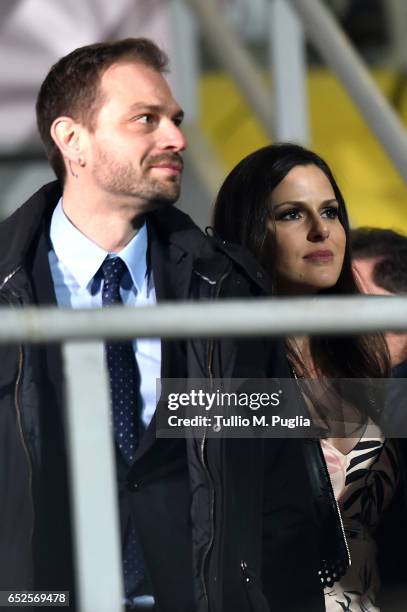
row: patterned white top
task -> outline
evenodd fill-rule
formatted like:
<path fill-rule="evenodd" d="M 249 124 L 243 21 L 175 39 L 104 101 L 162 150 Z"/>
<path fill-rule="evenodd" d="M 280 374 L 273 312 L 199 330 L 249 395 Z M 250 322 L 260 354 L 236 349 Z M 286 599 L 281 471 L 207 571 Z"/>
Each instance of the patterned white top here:
<path fill-rule="evenodd" d="M 378 601 L 380 583 L 376 559 L 377 554 L 374 533 L 383 512 L 392 498 L 399 478 L 399 473 L 395 448 L 391 440 L 380 438 L 362 438 L 348 454 L 343 454 L 325 439 L 321 443 L 335 495 L 341 512 L 351 557 L 352 563 L 344 577 L 332 586 L 324 588 L 326 612 L 380 612 Z"/>

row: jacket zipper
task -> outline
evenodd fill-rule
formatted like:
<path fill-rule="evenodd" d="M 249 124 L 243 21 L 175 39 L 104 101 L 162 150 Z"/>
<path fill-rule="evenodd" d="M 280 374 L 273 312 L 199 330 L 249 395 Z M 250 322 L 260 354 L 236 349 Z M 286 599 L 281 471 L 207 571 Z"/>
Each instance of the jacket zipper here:
<path fill-rule="evenodd" d="M 200 452 L 201 451 L 200 457 L 202 465 L 204 469 L 211 487 L 210 511 L 211 531 L 211 535 L 210 540 L 204 553 L 202 562 L 201 567 L 201 582 L 203 590 L 206 605 L 206 609 L 209 610 L 209 603 L 207 590 L 205 580 L 205 567 L 209 552 L 212 547 L 214 536 L 214 489 L 213 482 L 206 464 L 205 455 L 206 429 L 201 442 Z"/>
<path fill-rule="evenodd" d="M 9 280 L 21 269 L 21 265 L 20 265 L 16 268 L 4 278 L 0 284 L 0 290 L 2 290 Z"/>
<path fill-rule="evenodd" d="M 323 464 L 323 468 L 325 473 L 325 477 L 327 480 L 329 488 L 330 486 L 331 496 L 335 503 L 336 513 L 339 520 L 341 531 L 342 538 L 345 546 L 347 557 L 348 563 L 348 567 L 352 566 L 351 565 L 351 558 L 348 544 L 343 523 L 342 517 L 338 503 L 334 494 L 331 478 L 328 469 L 325 457 L 322 451 L 319 440 L 315 441 L 320 447 L 320 452 L 322 456 Z"/>
<path fill-rule="evenodd" d="M 324 454 L 323 454 L 321 446 L 320 449 L 323 461 L 324 473 L 331 491 L 331 495 L 335 503 L 336 514 L 339 520 L 342 538 L 345 546 L 347 557 L 348 563 L 348 567 L 352 566 L 351 565 L 351 559 L 350 552 L 346 536 L 341 513 L 340 509 L 333 490 L 331 479 L 328 469 Z M 298 386 L 298 376 L 294 368 L 290 367 L 297 384 Z M 317 442 L 320 447 L 320 442 L 318 440 Z M 301 393 L 300 387 L 298 387 L 300 391 Z"/>
<path fill-rule="evenodd" d="M 33 500 L 32 479 L 33 473 L 31 460 L 26 442 L 23 431 L 21 419 L 21 413 L 19 401 L 19 394 L 22 375 L 24 359 L 23 350 L 22 346 L 20 344 L 19 351 L 19 362 L 14 394 L 14 401 L 19 431 L 24 450 L 26 456 L 29 469 L 29 485 L 30 499 Z M 30 536 L 30 541 L 32 542 L 33 535 L 34 529 L 34 519 L 33 519 Z M 34 513 L 34 507 L 33 510 Z"/>
<path fill-rule="evenodd" d="M 338 503 L 334 494 L 333 493 L 333 497 L 335 501 L 336 509 L 340 524 L 342 535 L 346 550 L 348 561 L 348 567 L 352 566 L 351 565 L 351 559 L 350 552 L 344 527 L 342 517 Z M 328 474 L 328 475 L 330 479 L 329 472 Z"/>
<path fill-rule="evenodd" d="M 205 458 L 206 432 L 207 428 L 205 428 L 202 439 L 200 449 L 201 453 L 200 457 L 202 465 L 204 469 L 211 487 L 210 517 L 211 525 L 211 537 L 204 553 L 201 568 L 201 581 L 207 610 L 209 610 L 209 602 L 207 590 L 205 582 L 205 568 L 209 553 L 213 545 L 214 539 L 214 517 L 215 495 L 214 486 Z M 214 341 L 212 337 L 209 345 L 207 369 L 208 369 L 208 377 L 210 381 L 211 389 L 213 385 L 213 363 Z M 219 297 L 222 284 L 229 274 L 229 270 L 222 275 L 217 284 L 217 288 L 214 294 L 215 300 Z"/>
<path fill-rule="evenodd" d="M 18 428 L 23 447 L 27 460 L 29 471 L 29 489 L 30 499 L 33 500 L 33 489 L 32 485 L 33 479 L 33 472 L 31 459 L 24 434 L 22 425 L 21 412 L 19 401 L 19 394 L 24 362 L 24 354 L 22 344 L 19 347 L 19 359 L 18 368 L 14 392 L 14 405 L 16 413 Z M 19 266 L 6 276 L 0 284 L 0 290 L 2 290 L 5 286 L 21 268 L 20 264 Z M 30 541 L 32 542 L 35 518 L 34 513 L 34 505 L 33 507 L 33 519 L 30 536 Z M 13 305 L 9 302 L 10 307 Z"/>

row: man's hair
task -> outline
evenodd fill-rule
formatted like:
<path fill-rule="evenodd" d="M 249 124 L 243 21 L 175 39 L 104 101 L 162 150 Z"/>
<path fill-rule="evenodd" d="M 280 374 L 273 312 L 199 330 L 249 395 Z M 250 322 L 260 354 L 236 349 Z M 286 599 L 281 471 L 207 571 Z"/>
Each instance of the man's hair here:
<path fill-rule="evenodd" d="M 407 292 L 407 237 L 400 234 L 392 230 L 364 227 L 351 231 L 351 242 L 352 254 L 354 259 L 376 260 L 372 273 L 372 278 L 376 285 L 390 292 L 395 294 Z"/>
<path fill-rule="evenodd" d="M 106 70 L 115 63 L 130 61 L 141 63 L 161 73 L 166 72 L 168 65 L 168 57 L 157 45 L 147 38 L 128 38 L 119 41 L 93 44 L 78 48 L 54 64 L 42 84 L 37 98 L 36 111 L 38 128 L 49 162 L 60 181 L 64 181 L 66 172 L 63 158 L 50 133 L 51 125 L 57 117 L 65 115 L 70 117 L 86 126 L 90 131 L 95 130 L 97 115 L 104 100 L 100 87 L 101 78 Z"/>

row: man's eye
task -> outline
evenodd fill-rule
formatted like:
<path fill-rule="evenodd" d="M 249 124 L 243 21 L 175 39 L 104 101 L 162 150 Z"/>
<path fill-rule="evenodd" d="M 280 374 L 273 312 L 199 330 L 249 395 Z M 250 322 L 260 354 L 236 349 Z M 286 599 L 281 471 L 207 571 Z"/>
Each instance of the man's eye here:
<path fill-rule="evenodd" d="M 173 117 L 173 122 L 176 127 L 180 127 L 183 121 L 183 117 L 175 117 L 174 119 Z"/>
<path fill-rule="evenodd" d="M 338 212 L 339 214 L 338 208 L 334 207 L 330 207 L 324 210 L 323 210 L 321 215 L 323 218 L 334 219 L 338 218 Z"/>
<path fill-rule="evenodd" d="M 147 124 L 153 123 L 155 118 L 154 117 L 153 115 L 149 114 L 145 114 L 138 117 L 137 118 L 137 122 Z"/>

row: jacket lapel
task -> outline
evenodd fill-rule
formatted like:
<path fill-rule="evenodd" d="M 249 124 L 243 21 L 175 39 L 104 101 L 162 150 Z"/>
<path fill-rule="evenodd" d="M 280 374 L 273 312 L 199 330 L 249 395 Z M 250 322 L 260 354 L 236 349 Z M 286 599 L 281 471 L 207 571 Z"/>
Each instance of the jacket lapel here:
<path fill-rule="evenodd" d="M 152 272 L 156 294 L 157 302 L 171 301 L 187 299 L 189 291 L 192 268 L 192 257 L 177 246 L 167 241 L 160 240 L 155 229 L 152 224 L 148 224 L 148 242 L 147 269 Z M 186 365 L 182 341 L 169 341 L 164 338 L 161 342 L 161 379 L 170 378 L 182 378 L 186 376 Z M 155 413 L 141 441 L 136 454 L 137 460 L 151 448 L 155 441 L 156 423 Z"/>

